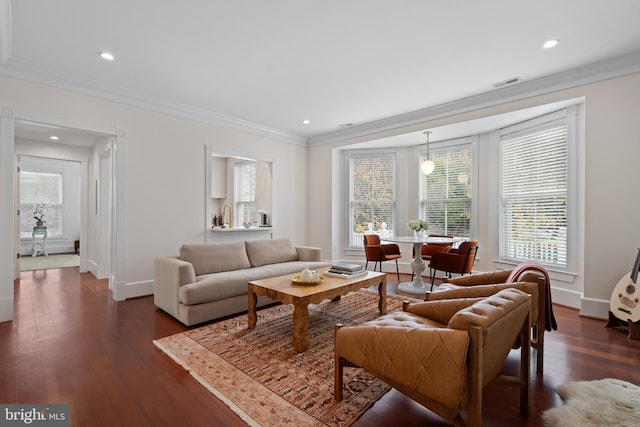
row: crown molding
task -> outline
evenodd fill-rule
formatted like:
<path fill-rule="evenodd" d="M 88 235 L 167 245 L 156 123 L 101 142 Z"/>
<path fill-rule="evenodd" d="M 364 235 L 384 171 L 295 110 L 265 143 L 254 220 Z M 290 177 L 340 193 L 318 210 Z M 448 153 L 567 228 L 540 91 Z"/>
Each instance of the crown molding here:
<path fill-rule="evenodd" d="M 351 127 L 313 136 L 308 139 L 308 146 L 314 146 L 341 142 L 351 139 L 365 136 L 380 132 L 398 129 L 428 121 L 522 99 L 622 76 L 640 72 L 640 50 L 631 54 L 618 57 L 537 79 L 499 88 L 491 91 L 450 102 L 378 120 L 357 125 Z"/>
<path fill-rule="evenodd" d="M 172 102 L 132 91 L 124 91 L 72 75 L 67 75 L 34 65 L 22 60 L 12 59 L 6 63 L 0 65 L 0 74 L 11 77 L 99 98 L 135 107 L 214 125 L 296 145 L 306 146 L 308 140 L 304 136 L 241 119 L 176 102 Z"/>

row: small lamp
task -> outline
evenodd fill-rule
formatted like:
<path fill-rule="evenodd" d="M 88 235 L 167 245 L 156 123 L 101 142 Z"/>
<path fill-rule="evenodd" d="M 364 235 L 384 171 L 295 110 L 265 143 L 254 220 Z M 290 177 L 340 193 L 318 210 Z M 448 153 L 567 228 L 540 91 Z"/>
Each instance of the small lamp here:
<path fill-rule="evenodd" d="M 434 171 L 435 167 L 435 166 L 434 162 L 430 159 L 429 150 L 429 136 L 431 133 L 431 131 L 425 131 L 424 134 L 426 135 L 427 139 L 427 154 L 425 160 L 422 162 L 421 166 L 421 170 L 425 175 L 429 175 Z"/>

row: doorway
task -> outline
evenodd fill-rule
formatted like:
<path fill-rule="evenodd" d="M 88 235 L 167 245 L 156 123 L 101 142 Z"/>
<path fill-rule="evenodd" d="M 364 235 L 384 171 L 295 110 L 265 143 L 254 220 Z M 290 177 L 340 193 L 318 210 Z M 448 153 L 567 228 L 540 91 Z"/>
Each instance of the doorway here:
<path fill-rule="evenodd" d="M 17 155 L 18 161 L 18 209 L 21 214 L 19 218 L 19 260 L 20 272 L 65 267 L 79 267 L 79 258 L 75 243 L 80 241 L 81 194 L 81 162 L 74 160 L 64 160 L 51 158 Z M 18 152 L 22 149 L 22 145 L 28 144 L 28 140 L 21 140 L 16 142 Z"/>
<path fill-rule="evenodd" d="M 75 164 L 79 167 L 70 174 L 78 175 L 75 190 L 79 196 L 76 205 L 76 216 L 71 214 L 65 230 L 58 230 L 57 237 L 58 251 L 53 250 L 55 231 L 47 243 L 47 249 L 52 252 L 75 253 L 77 242 L 79 255 L 78 263 L 80 272 L 90 272 L 98 279 L 110 277 L 112 229 L 111 191 L 113 176 L 112 148 L 115 139 L 113 135 L 86 130 L 24 120 L 15 120 L 14 142 L 16 158 L 47 165 L 51 169 L 51 165 L 64 165 Z M 16 234 L 18 241 L 19 254 L 25 256 L 25 248 L 24 233 L 25 223 L 30 221 L 31 212 L 16 210 L 20 214 L 16 220 Z M 17 258 L 16 274 L 21 269 Z"/>

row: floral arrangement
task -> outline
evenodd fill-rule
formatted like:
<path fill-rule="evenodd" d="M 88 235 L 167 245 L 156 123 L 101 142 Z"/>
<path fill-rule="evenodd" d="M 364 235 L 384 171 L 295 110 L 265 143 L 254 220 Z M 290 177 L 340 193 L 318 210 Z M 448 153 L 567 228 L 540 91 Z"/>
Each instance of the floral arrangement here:
<path fill-rule="evenodd" d="M 45 214 L 45 209 L 43 204 L 39 202 L 36 206 L 33 213 L 35 219 L 39 222 L 44 222 L 43 218 Z"/>
<path fill-rule="evenodd" d="M 425 221 L 420 219 L 413 219 L 415 220 L 410 220 L 407 225 L 410 230 L 417 231 L 427 230 L 429 224 Z"/>

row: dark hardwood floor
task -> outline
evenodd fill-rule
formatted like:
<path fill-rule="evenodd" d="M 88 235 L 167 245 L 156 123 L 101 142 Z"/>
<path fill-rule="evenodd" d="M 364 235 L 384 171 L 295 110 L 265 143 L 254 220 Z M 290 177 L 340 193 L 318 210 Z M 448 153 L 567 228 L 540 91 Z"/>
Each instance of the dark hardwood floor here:
<path fill-rule="evenodd" d="M 152 297 L 144 297 L 121 302 L 112 301 L 105 281 L 99 281 L 89 274 L 79 274 L 76 267 L 23 272 L 15 285 L 15 316 L 13 321 L 0 323 L 0 403 L 69 403 L 72 426 L 240 426 L 245 425 L 235 414 L 152 344 L 152 340 L 186 330 L 183 325 L 154 307 Z M 613 377 L 640 384 L 640 341 L 627 339 L 625 330 L 604 328 L 605 321 L 579 317 L 576 310 L 555 306 L 555 312 L 559 330 L 546 334 L 544 377 L 533 376 L 531 392 L 531 416 L 522 418 L 518 413 L 518 393 L 512 388 L 490 384 L 484 391 L 483 426 L 542 426 L 541 412 L 562 403 L 555 393 L 555 387 L 567 381 Z M 361 427 L 384 426 L 445 426 L 450 425 L 393 389 L 360 418 L 355 425 Z M 388 274 L 389 292 L 397 293 L 396 274 Z M 507 363 L 506 369 L 517 369 L 516 354 Z M 401 275 L 401 280 L 408 281 L 410 275 Z"/>

